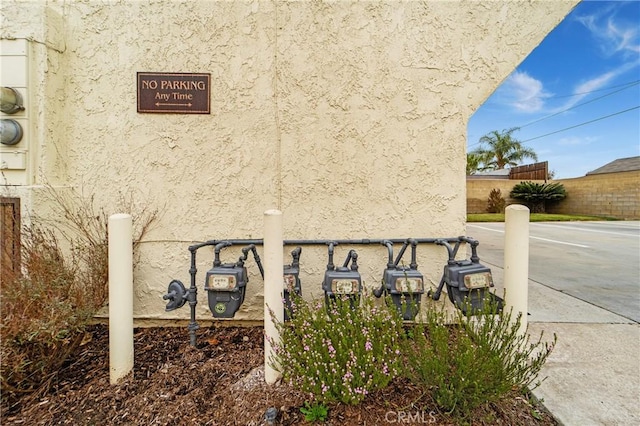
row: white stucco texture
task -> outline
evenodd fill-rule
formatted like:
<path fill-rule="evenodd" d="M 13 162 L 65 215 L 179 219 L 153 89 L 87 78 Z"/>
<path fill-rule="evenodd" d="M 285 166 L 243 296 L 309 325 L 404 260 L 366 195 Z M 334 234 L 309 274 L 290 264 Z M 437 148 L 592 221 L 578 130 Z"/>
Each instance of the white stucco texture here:
<path fill-rule="evenodd" d="M 329 239 L 454 237 L 465 233 L 466 202 L 465 191 L 466 128 L 469 117 L 523 59 L 531 52 L 578 1 L 379 2 L 201 1 L 68 1 L 48 2 L 2 1 L 2 39 L 27 38 L 32 50 L 31 66 L 34 89 L 30 98 L 36 130 L 30 143 L 34 158 L 29 185 L 23 187 L 27 208 L 39 210 L 38 197 L 29 195 L 39 185 L 50 183 L 94 196 L 97 204 L 111 210 L 120 195 L 132 196 L 134 209 L 159 209 L 161 218 L 142 243 L 134 285 L 134 313 L 137 319 L 188 319 L 187 309 L 165 313 L 162 296 L 173 277 L 189 284 L 189 244 L 210 239 L 263 238 L 263 212 L 274 207 L 284 212 L 284 239 Z M 137 113 L 136 73 L 140 72 L 211 73 L 211 114 L 167 114 Z M 387 261 L 383 246 L 338 247 L 335 263 L 341 263 L 349 248 L 357 248 L 364 281 L 377 287 Z M 301 260 L 304 295 L 318 297 L 326 261 L 326 247 L 304 247 Z M 235 319 L 263 319 L 262 281 L 250 259 L 251 276 L 245 302 Z M 417 261 L 430 282 L 436 284 L 447 256 L 441 247 L 420 246 Z M 211 267 L 212 249 L 198 251 L 199 318 L 211 318 L 203 289 L 204 272 Z M 240 250 L 225 248 L 223 262 L 237 261 Z"/>

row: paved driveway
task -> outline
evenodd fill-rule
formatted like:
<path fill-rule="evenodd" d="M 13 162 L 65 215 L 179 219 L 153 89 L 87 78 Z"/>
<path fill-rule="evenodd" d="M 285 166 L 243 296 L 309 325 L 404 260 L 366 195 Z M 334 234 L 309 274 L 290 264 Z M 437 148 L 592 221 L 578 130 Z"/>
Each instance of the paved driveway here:
<path fill-rule="evenodd" d="M 612 222 L 542 222 L 530 223 L 530 250 L 529 279 L 533 281 L 634 321 L 640 323 L 640 221 L 614 221 Z M 468 223 L 466 234 L 480 241 L 479 254 L 482 262 L 504 268 L 504 223 Z"/>

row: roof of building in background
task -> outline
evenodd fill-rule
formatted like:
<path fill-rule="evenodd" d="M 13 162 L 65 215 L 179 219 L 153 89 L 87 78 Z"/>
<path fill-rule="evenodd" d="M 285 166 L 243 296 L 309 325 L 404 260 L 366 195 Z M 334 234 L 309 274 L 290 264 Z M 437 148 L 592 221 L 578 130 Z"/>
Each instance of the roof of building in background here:
<path fill-rule="evenodd" d="M 587 173 L 586 175 L 600 174 L 621 172 L 632 171 L 640 170 L 640 155 L 635 157 L 631 157 L 618 159 L 611 162 L 601 167 Z"/>
<path fill-rule="evenodd" d="M 496 170 L 490 170 L 477 172 L 471 175 L 468 175 L 467 178 L 476 179 L 509 179 L 510 169 L 498 169 Z"/>
<path fill-rule="evenodd" d="M 467 178 L 474 179 L 502 179 L 525 180 L 546 180 L 548 176 L 548 161 L 516 166 L 500 169 L 481 171 L 475 173 L 467 176 Z"/>

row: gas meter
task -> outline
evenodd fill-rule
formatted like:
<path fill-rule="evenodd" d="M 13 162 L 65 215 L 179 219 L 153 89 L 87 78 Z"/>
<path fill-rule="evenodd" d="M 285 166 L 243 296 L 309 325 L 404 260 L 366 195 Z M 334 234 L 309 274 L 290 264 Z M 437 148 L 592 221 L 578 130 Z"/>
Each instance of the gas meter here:
<path fill-rule="evenodd" d="M 437 289 L 431 296 L 433 300 L 438 300 L 445 284 L 450 301 L 466 315 L 469 308 L 472 314 L 483 310 L 486 302 L 495 304 L 497 310 L 502 310 L 503 300 L 488 290 L 494 286 L 491 269 L 479 263 L 477 252 L 478 241 L 467 237 L 459 237 L 453 248 L 447 241 L 437 239 L 436 244 L 442 245 L 447 249 L 449 256 L 447 264 L 444 268 L 441 280 Z M 470 259 L 456 260 L 455 257 L 462 241 L 471 244 L 472 254 Z"/>
<path fill-rule="evenodd" d="M 301 251 L 301 247 L 298 247 L 291 252 L 292 258 L 292 263 L 289 265 L 284 265 L 283 271 L 284 287 L 284 321 L 288 321 L 292 312 L 291 298 L 290 291 L 294 291 L 298 296 L 302 296 L 301 289 L 301 283 L 299 277 L 299 260 Z"/>
<path fill-rule="evenodd" d="M 261 264 L 254 245 L 252 244 L 242 249 L 243 254 L 236 263 L 232 263 L 222 264 L 220 260 L 220 250 L 232 244 L 228 242 L 223 242 L 215 245 L 215 256 L 213 266 L 206 274 L 205 281 L 205 290 L 207 291 L 209 307 L 212 313 L 215 318 L 233 318 L 235 314 L 244 301 L 246 288 L 249 278 L 244 262 L 247 258 L 248 252 L 252 251 L 255 259 L 259 266 L 262 273 Z"/>
<path fill-rule="evenodd" d="M 362 282 L 357 263 L 357 254 L 355 250 L 350 250 L 342 267 L 335 267 L 333 261 L 334 247 L 338 243 L 330 242 L 328 250 L 328 262 L 322 286 L 325 293 L 325 303 L 329 306 L 331 301 L 335 300 L 336 296 L 345 296 L 349 298 L 351 303 L 355 305 L 359 298 L 362 288 Z"/>
<path fill-rule="evenodd" d="M 383 293 L 390 295 L 392 301 L 402 316 L 404 320 L 413 320 L 420 309 L 421 298 L 424 291 L 424 276 L 417 270 L 416 255 L 416 250 L 417 242 L 412 239 L 407 239 L 394 262 L 393 257 L 393 245 L 389 240 L 385 240 L 381 243 L 387 247 L 389 256 L 387 266 L 383 274 L 383 281 L 381 287 L 373 291 L 374 296 L 381 297 Z M 409 266 L 398 266 L 405 251 L 409 244 L 411 244 L 412 252 L 411 262 Z"/>

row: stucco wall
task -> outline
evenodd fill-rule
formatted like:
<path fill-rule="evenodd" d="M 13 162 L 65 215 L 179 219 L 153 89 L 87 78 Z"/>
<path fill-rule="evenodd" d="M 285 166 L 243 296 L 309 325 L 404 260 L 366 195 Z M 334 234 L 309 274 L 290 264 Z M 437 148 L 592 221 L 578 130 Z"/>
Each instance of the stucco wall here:
<path fill-rule="evenodd" d="M 640 171 L 623 172 L 591 175 L 578 178 L 555 180 L 563 184 L 568 194 L 564 201 L 548 209 L 549 213 L 579 214 L 611 217 L 619 219 L 632 220 L 640 220 Z"/>
<path fill-rule="evenodd" d="M 264 210 L 275 207 L 284 211 L 286 239 L 442 237 L 464 234 L 466 125 L 469 117 L 500 83 L 578 1 L 555 2 L 300 2 L 130 1 L 107 3 L 100 1 L 2 2 L 3 38 L 33 38 L 44 52 L 33 60 L 45 87 L 34 101 L 35 114 L 57 112 L 45 119 L 48 130 L 32 141 L 40 147 L 55 147 L 56 157 L 38 152 L 39 175 L 32 183 L 36 186 L 52 175 L 54 184 L 97 195 L 95 200 L 109 209 L 119 194 L 133 194 L 136 206 L 158 208 L 163 212 L 160 222 L 142 246 L 141 265 L 135 276 L 135 313 L 138 318 L 186 318 L 185 310 L 164 314 L 161 296 L 172 277 L 188 281 L 189 243 L 216 238 L 261 238 Z M 136 72 L 211 72 L 211 115 L 145 114 L 136 113 Z M 321 294 L 320 282 L 326 261 L 325 247 L 302 252 L 304 294 Z M 358 249 L 365 282 L 376 285 L 386 262 L 383 247 Z M 262 319 L 261 281 L 254 270 L 246 299 L 237 319 Z M 437 285 L 444 255 L 440 248 L 420 248 L 419 261 L 426 276 Z M 52 50 L 40 28 L 53 22 L 35 18 L 44 14 L 59 15 L 60 49 Z M 200 291 L 199 317 L 209 318 L 204 291 Z M 201 273 L 210 267 L 211 251 L 199 255 Z M 223 261 L 237 260 L 239 253 L 233 250 Z M 348 248 L 338 248 L 336 258 L 343 259 Z M 37 201 L 31 200 L 31 209 L 38 210 Z"/>

